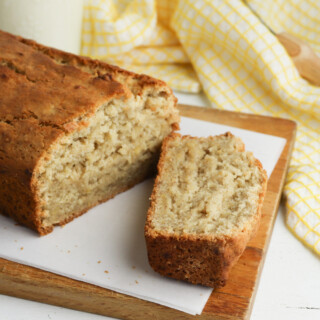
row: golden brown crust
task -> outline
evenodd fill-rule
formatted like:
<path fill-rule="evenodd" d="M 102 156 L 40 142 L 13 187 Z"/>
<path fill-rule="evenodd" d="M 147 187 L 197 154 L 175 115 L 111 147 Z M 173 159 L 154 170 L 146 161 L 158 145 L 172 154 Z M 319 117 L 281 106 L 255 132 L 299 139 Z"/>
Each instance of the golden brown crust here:
<path fill-rule="evenodd" d="M 43 234 L 50 232 L 42 226 L 40 215 L 39 200 L 36 195 L 37 181 L 34 173 L 41 159 L 48 157 L 48 152 L 53 145 L 65 135 L 88 125 L 80 119 L 93 115 L 98 107 L 114 99 L 127 99 L 134 94 L 141 94 L 147 92 L 151 95 L 157 90 L 176 101 L 170 88 L 163 82 L 144 75 L 138 75 L 92 59 L 77 56 L 41 45 L 33 41 L 29 40 L 0 31 L 0 213 L 8 215 L 25 225 Z M 172 124 L 173 131 L 179 126 L 176 122 Z M 125 82 L 119 83 L 119 77 L 124 77 Z"/>
<path fill-rule="evenodd" d="M 156 193 L 162 174 L 169 142 L 182 135 L 173 133 L 163 140 L 160 158 L 158 165 L 158 173 L 150 200 L 151 202 L 147 215 L 145 229 L 145 236 L 148 254 L 149 263 L 154 270 L 162 275 L 190 282 L 216 288 L 225 285 L 231 268 L 238 260 L 245 249 L 246 245 L 258 228 L 261 216 L 261 210 L 266 189 L 267 183 L 267 175 L 259 160 L 255 159 L 255 163 L 262 175 L 262 190 L 259 196 L 259 201 L 256 213 L 252 221 L 248 224 L 234 236 L 221 236 L 194 234 L 182 234 L 182 235 L 160 231 L 156 231 L 153 227 L 152 220 L 156 205 Z M 182 139 L 203 139 L 183 135 Z M 228 137 L 234 136 L 229 132 L 223 134 Z M 243 143 L 240 147 L 240 151 L 244 151 Z M 216 137 L 208 137 L 214 139 Z"/>
<path fill-rule="evenodd" d="M 59 64 L 55 60 L 20 41 L 21 38 L 13 36 L 9 34 L 0 32 L 0 79 L 1 91 L 0 120 L 5 121 L 33 118 L 37 120 L 41 124 L 59 127 L 60 129 L 65 130 L 64 125 L 83 115 L 93 113 L 99 105 L 116 97 L 125 97 L 129 94 L 120 83 L 100 77 L 94 76 L 77 68 L 72 66 Z"/>
<path fill-rule="evenodd" d="M 20 38 L 21 42 L 35 49 L 40 51 L 47 56 L 53 59 L 61 64 L 75 67 L 96 76 L 104 77 L 110 80 L 118 81 L 119 78 L 123 79 L 126 83 L 129 89 L 136 94 L 141 94 L 148 87 L 151 91 L 162 86 L 165 94 L 172 95 L 172 89 L 166 85 L 166 83 L 158 79 L 153 78 L 147 75 L 134 73 L 116 66 L 105 63 L 99 60 L 96 60 L 81 56 L 76 55 L 52 48 L 46 47 L 32 40 Z M 176 104 L 177 98 L 173 96 Z"/>

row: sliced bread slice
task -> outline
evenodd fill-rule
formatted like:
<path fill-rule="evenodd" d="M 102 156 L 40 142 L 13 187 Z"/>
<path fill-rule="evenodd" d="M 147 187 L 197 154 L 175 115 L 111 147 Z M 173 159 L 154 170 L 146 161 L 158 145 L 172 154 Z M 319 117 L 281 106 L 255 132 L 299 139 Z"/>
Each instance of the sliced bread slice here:
<path fill-rule="evenodd" d="M 196 138 L 173 133 L 164 140 L 160 159 L 158 166 L 158 174 L 151 198 L 151 204 L 147 217 L 145 231 L 149 262 L 153 269 L 163 275 L 197 284 L 213 287 L 224 286 L 231 268 L 243 253 L 247 243 L 255 232 L 259 224 L 261 210 L 267 183 L 267 176 L 260 163 L 251 152 L 246 152 L 242 141 L 230 133 L 218 136 L 205 138 Z"/>

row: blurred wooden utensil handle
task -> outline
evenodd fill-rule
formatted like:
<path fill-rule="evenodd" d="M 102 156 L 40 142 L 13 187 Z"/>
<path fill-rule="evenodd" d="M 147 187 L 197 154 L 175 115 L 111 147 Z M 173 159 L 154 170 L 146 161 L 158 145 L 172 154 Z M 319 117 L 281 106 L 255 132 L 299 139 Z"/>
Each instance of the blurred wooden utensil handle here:
<path fill-rule="evenodd" d="M 276 35 L 276 36 L 280 42 L 284 47 L 289 55 L 292 59 L 301 77 L 307 80 L 314 85 L 320 86 L 320 59 L 315 53 L 311 47 L 306 43 L 294 36 L 285 32 L 283 32 Z"/>

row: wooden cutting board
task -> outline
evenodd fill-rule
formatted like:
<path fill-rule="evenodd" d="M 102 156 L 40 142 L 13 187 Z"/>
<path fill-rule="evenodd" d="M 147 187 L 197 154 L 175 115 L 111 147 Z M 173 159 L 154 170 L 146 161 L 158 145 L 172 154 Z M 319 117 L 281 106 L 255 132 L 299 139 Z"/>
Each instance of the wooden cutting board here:
<path fill-rule="evenodd" d="M 268 182 L 268 187 L 262 211 L 262 219 L 260 228 L 256 236 L 248 245 L 244 253 L 232 271 L 226 287 L 213 291 L 200 317 L 194 316 L 166 307 L 118 293 L 89 284 L 77 281 L 34 268 L 15 263 L 4 259 L 0 259 L 0 293 L 31 300 L 122 319 L 148 319 L 153 318 L 158 320 L 177 319 L 249 319 L 258 285 L 259 280 L 279 204 L 289 162 L 293 147 L 296 130 L 296 124 L 292 121 L 283 119 L 211 109 L 180 105 L 179 108 L 183 116 L 195 118 L 277 136 L 287 139 L 285 148 Z"/>

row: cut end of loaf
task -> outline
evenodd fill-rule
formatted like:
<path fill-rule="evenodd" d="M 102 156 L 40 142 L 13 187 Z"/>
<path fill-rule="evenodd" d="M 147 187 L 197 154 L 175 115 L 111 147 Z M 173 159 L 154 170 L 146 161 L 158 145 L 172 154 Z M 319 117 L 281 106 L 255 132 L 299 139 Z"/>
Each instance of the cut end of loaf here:
<path fill-rule="evenodd" d="M 242 141 L 229 133 L 220 136 L 205 138 L 182 137 L 178 134 L 173 134 L 164 140 L 158 168 L 158 174 L 151 199 L 151 205 L 148 212 L 145 230 L 149 261 L 154 270 L 164 275 L 193 283 L 214 287 L 223 286 L 227 280 L 229 272 L 244 250 L 247 243 L 256 230 L 259 223 L 267 178 L 261 164 L 250 152 L 246 152 Z"/>
<path fill-rule="evenodd" d="M 37 191 L 41 224 L 40 233 L 44 234 L 51 231 L 54 226 L 66 223 L 95 205 L 111 198 L 120 192 L 124 191 L 145 178 L 154 171 L 162 140 L 177 126 L 177 115 L 173 116 L 176 101 L 160 96 L 151 97 L 147 95 L 134 97 L 126 100 L 113 100 L 99 107 L 94 115 L 80 118 L 82 125 L 79 130 L 65 136 L 52 146 L 50 153 L 41 161 L 35 176 L 37 183 Z"/>

